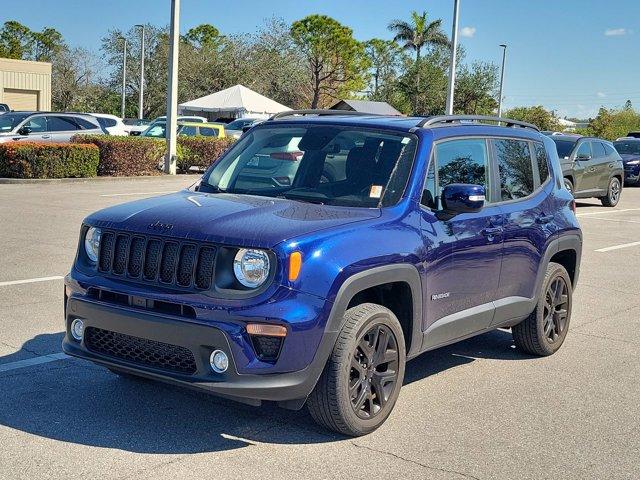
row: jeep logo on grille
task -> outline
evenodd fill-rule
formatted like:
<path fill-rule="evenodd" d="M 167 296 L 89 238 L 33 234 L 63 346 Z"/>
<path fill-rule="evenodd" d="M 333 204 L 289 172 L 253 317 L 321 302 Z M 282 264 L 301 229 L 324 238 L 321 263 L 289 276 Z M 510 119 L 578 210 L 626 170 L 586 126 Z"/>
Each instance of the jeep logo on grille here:
<path fill-rule="evenodd" d="M 161 221 L 156 221 L 155 223 L 151 223 L 148 227 L 148 229 L 156 231 L 160 231 L 165 232 L 169 231 L 173 228 L 173 224 L 166 224 L 159 222 Z"/>

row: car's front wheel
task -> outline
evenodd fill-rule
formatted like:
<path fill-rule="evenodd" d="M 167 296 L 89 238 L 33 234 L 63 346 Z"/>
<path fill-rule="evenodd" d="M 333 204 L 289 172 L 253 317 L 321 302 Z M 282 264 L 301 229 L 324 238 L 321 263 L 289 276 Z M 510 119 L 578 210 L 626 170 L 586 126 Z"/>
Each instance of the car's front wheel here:
<path fill-rule="evenodd" d="M 621 182 L 616 176 L 610 179 L 608 188 L 607 195 L 601 198 L 602 205 L 606 207 L 614 207 L 618 204 L 620 197 L 622 189 Z"/>
<path fill-rule="evenodd" d="M 328 362 L 314 390 L 307 401 L 307 407 L 313 418 L 320 424 L 345 435 L 358 436 L 372 432 L 384 423 L 391 412 L 397 399 L 403 382 L 406 359 L 405 345 L 401 326 L 395 315 L 388 309 L 377 304 L 365 303 L 349 309 L 345 314 L 345 321 Z"/>
<path fill-rule="evenodd" d="M 535 309 L 525 320 L 512 328 L 512 335 L 516 346 L 520 349 L 533 355 L 546 356 L 553 354 L 560 348 L 567 334 L 571 315 L 572 299 L 572 286 L 570 278 L 565 268 L 558 263 L 550 262 L 547 269 L 540 296 Z"/>

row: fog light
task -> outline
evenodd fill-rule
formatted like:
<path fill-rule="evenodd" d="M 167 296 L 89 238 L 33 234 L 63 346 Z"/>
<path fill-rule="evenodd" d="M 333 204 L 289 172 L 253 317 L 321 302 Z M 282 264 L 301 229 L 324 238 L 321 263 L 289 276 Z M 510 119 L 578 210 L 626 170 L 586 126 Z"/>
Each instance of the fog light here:
<path fill-rule="evenodd" d="M 84 323 L 81 319 L 75 318 L 77 319 L 74 319 L 71 325 L 71 334 L 75 340 L 79 342 L 82 341 L 83 336 L 84 332 Z"/>
<path fill-rule="evenodd" d="M 227 354 L 221 350 L 214 350 L 210 356 L 210 364 L 212 369 L 217 373 L 224 373 L 228 368 L 229 364 L 229 360 Z"/>

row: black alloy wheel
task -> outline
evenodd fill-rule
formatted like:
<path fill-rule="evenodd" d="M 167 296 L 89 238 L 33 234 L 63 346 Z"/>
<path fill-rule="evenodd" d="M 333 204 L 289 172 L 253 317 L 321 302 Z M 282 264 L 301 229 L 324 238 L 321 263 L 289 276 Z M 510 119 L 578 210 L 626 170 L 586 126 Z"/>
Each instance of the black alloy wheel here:
<path fill-rule="evenodd" d="M 369 329 L 360 339 L 353 355 L 351 363 L 349 390 L 352 407 L 357 416 L 363 419 L 369 419 L 375 417 L 385 406 L 394 390 L 398 377 L 399 356 L 396 339 L 391 331 L 387 326 L 379 324 Z"/>

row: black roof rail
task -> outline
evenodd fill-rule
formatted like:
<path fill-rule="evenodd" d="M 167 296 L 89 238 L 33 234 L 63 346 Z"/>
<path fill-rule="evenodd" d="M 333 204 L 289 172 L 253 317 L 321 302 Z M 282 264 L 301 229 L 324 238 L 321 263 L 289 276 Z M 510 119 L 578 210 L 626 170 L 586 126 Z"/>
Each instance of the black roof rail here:
<path fill-rule="evenodd" d="M 480 123 L 494 122 L 498 124 L 504 123 L 508 127 L 517 127 L 527 128 L 540 132 L 539 128 L 532 124 L 517 120 L 506 118 L 482 115 L 444 115 L 440 116 L 436 116 L 428 117 L 420 121 L 415 127 L 424 127 L 457 122 L 473 122 Z"/>
<path fill-rule="evenodd" d="M 300 110 L 292 110 L 280 112 L 275 114 L 268 119 L 273 120 L 280 118 L 292 116 L 297 115 L 308 115 L 327 116 L 331 115 L 344 116 L 380 116 L 377 114 L 365 113 L 361 112 L 345 110 L 314 109 L 304 109 Z"/>

